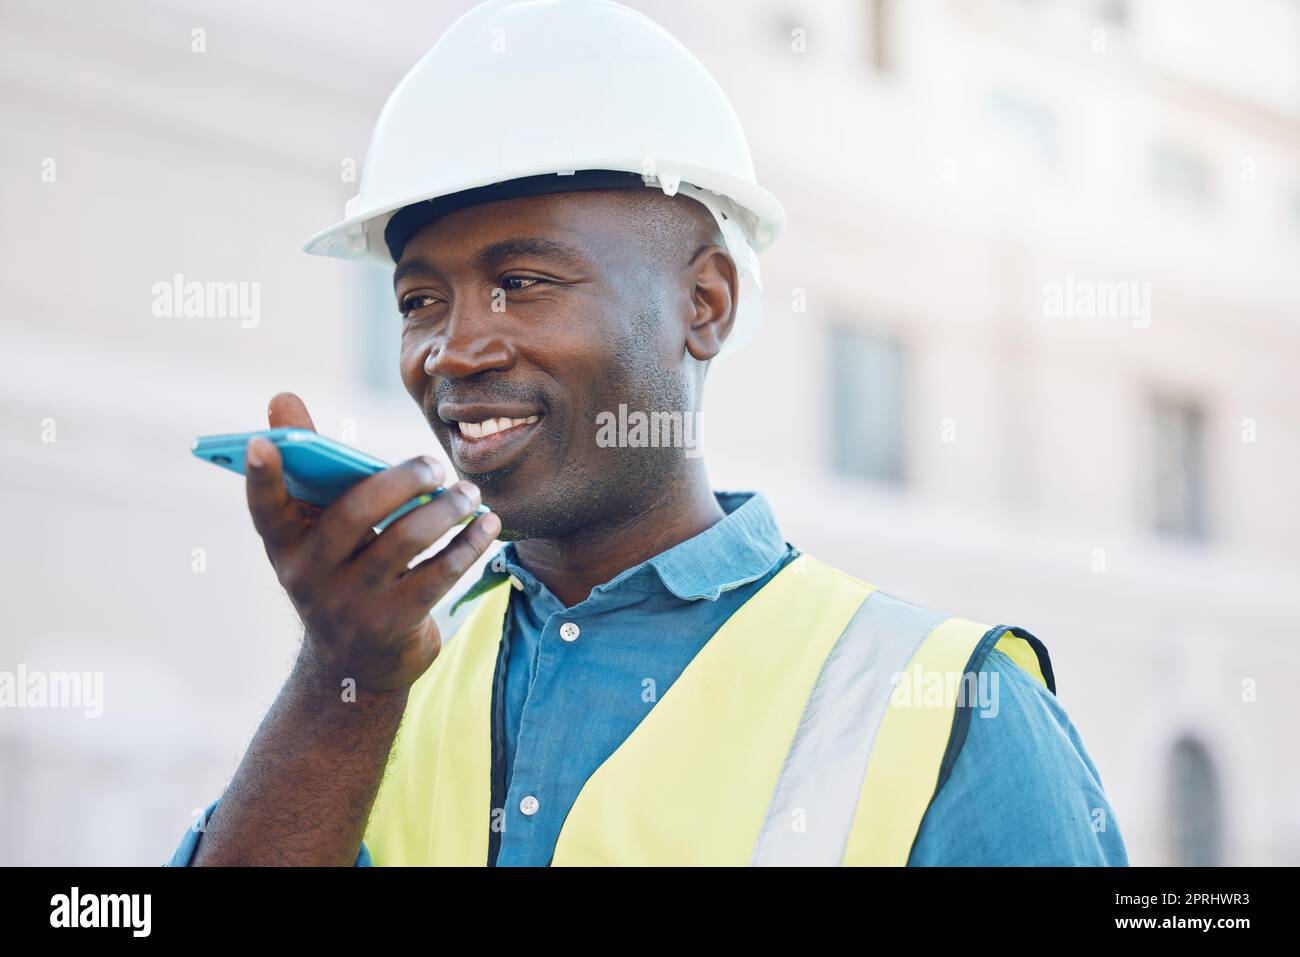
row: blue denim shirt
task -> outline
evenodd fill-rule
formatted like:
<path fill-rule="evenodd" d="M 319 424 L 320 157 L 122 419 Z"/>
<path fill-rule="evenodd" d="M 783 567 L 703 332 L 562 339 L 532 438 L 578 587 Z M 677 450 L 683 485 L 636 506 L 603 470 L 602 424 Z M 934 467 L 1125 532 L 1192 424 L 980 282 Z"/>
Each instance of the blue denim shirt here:
<path fill-rule="evenodd" d="M 584 601 L 568 608 L 519 562 L 513 544 L 506 544 L 461 600 L 468 600 L 508 577 L 515 590 L 498 659 L 493 697 L 493 807 L 504 808 L 504 828 L 490 832 L 489 860 L 500 865 L 548 865 L 564 821 L 583 784 L 635 728 L 725 620 L 799 552 L 782 539 L 766 499 L 751 493 L 716 493 L 726 517 L 712 527 L 597 586 Z M 966 741 L 947 780 L 926 811 L 908 865 L 1126 865 L 1128 861 L 1119 828 L 1080 736 L 1055 696 L 999 651 L 992 651 L 981 670 L 999 685 L 997 712 L 973 713 Z M 169 864 L 188 866 L 202 833 L 191 827 Z M 362 843 L 356 864 L 370 865 L 370 854 Z"/>

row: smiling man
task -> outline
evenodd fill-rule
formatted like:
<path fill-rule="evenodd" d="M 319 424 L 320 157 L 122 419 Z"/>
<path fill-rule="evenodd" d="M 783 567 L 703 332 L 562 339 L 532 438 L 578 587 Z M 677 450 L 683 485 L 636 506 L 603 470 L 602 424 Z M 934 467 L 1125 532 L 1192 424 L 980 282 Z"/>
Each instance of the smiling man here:
<path fill-rule="evenodd" d="M 623 404 L 634 410 L 692 413 L 700 407 L 705 369 L 731 330 L 737 274 L 711 213 L 697 201 L 646 188 L 637 174 L 621 174 L 614 180 L 628 185 L 502 200 L 483 190 L 476 204 L 423 223 L 402 246 L 393 281 L 402 325 L 401 371 L 405 387 L 422 409 L 459 474 L 472 480 L 506 524 L 502 538 L 520 540 L 518 552 L 567 605 L 575 604 L 614 573 L 704 530 L 724 516 L 708 485 L 702 461 L 671 447 L 602 448 L 596 441 L 598 416 Z"/>
<path fill-rule="evenodd" d="M 288 498 L 274 445 L 250 442 L 247 493 L 252 520 L 305 628 L 299 659 L 228 788 L 177 849 L 172 864 L 1125 864 L 1124 846 L 1092 762 L 1058 702 L 1046 647 L 1026 631 L 921 609 L 821 562 L 786 542 L 761 494 L 714 492 L 701 458 L 680 442 L 598 442 L 599 421 L 618 408 L 685 418 L 700 411 L 707 369 L 754 331 L 763 305 L 756 253 L 777 238 L 782 208 L 757 184 L 740 124 L 721 90 L 692 56 L 652 21 L 609 0 L 497 1 L 464 15 L 394 91 L 375 131 L 360 193 L 343 222 L 310 240 L 308 251 L 389 262 L 402 324 L 401 377 L 460 476 L 450 491 L 375 534 L 371 527 L 400 504 L 445 481 L 441 464 L 418 457 L 360 483 L 324 511 Z M 282 393 L 271 402 L 270 425 L 312 427 L 298 397 Z M 484 500 L 493 506 L 425 560 L 416 561 Z M 475 579 L 456 583 L 497 538 L 506 542 Z"/>

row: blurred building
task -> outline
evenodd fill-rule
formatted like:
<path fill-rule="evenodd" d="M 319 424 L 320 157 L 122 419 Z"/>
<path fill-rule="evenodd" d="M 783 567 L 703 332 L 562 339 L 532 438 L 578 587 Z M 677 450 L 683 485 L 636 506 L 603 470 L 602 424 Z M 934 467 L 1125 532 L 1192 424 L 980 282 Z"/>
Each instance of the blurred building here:
<path fill-rule="evenodd" d="M 1300 705 L 1286 689 L 1300 671 L 1300 512 L 1287 502 L 1300 462 L 1300 150 L 1300 4 L 1292 0 L 1104 0 L 724 2 L 637 1 L 713 69 L 745 120 L 760 177 L 787 205 L 789 229 L 763 260 L 770 320 L 760 341 L 712 370 L 704 438 L 715 486 L 763 489 L 791 541 L 899 596 L 933 607 L 1029 628 L 1052 650 L 1060 696 L 1097 764 L 1135 863 L 1300 864 Z M 468 3 L 137 3 L 130 8 L 11 0 L 0 7 L 0 184 L 9 225 L 0 241 L 0 429 L 4 604 L 0 667 L 102 672 L 103 717 L 68 710 L 0 709 L 0 864 L 161 863 L 194 813 L 221 791 L 292 662 L 299 629 L 248 522 L 238 482 L 188 456 L 193 435 L 259 427 L 269 395 L 287 388 L 304 395 L 320 429 L 394 461 L 437 445 L 396 379 L 397 318 L 385 271 L 300 255 L 303 238 L 336 218 L 355 183 L 372 122 L 392 85 Z M 191 280 L 256 290 L 256 310 L 198 319 L 158 308 L 159 286 Z"/>

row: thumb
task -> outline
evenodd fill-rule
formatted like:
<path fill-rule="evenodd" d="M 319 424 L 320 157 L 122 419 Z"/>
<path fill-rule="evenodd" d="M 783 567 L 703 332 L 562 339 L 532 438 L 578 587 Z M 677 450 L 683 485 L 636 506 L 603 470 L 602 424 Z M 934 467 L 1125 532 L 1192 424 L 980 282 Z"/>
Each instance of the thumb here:
<path fill-rule="evenodd" d="M 317 431 L 302 399 L 292 392 L 281 392 L 272 397 L 268 406 L 268 420 L 271 428 L 299 428 Z"/>

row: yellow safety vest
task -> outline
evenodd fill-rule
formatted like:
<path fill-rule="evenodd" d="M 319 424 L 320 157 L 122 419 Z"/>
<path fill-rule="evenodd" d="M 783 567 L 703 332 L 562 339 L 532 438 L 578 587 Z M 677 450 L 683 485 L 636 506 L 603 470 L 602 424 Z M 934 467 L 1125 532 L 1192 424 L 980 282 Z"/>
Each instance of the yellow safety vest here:
<path fill-rule="evenodd" d="M 586 781 L 562 826 L 553 855 L 554 865 L 905 865 L 929 804 L 948 776 L 978 702 L 970 696 L 983 660 L 994 646 L 1055 693 L 1050 661 L 1042 643 L 1020 628 L 988 625 L 919 608 L 804 554 L 791 561 L 723 624 L 623 743 Z M 493 678 L 511 589 L 504 581 L 479 597 L 412 691 L 364 839 L 375 865 L 486 865 L 490 828 L 508 826 L 509 815 L 491 806 L 491 713 Z"/>

